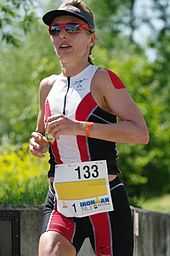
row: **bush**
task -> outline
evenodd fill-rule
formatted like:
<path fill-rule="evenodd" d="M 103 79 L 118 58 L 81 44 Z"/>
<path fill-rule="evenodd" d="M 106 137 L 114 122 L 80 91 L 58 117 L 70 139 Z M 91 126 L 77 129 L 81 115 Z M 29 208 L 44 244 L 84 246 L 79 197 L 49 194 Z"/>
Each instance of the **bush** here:
<path fill-rule="evenodd" d="M 9 149 L 4 152 L 0 154 L 0 168 L 1 172 L 0 179 L 0 205 L 24 206 L 29 205 L 36 206 L 42 204 L 45 198 L 46 193 L 48 188 L 47 175 L 48 165 L 46 157 L 42 159 L 32 156 L 28 149 L 28 145 L 24 144 L 20 149 L 10 150 Z"/>

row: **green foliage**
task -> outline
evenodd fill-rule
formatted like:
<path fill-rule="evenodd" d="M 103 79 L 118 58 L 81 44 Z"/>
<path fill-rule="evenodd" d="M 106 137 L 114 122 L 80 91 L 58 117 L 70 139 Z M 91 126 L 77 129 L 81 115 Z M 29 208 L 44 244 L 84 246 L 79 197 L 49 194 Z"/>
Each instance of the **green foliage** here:
<path fill-rule="evenodd" d="M 1 12 L 0 19 L 0 38 L 8 44 L 14 45 L 14 46 L 18 47 L 20 44 L 20 37 L 23 33 L 23 32 L 27 33 L 30 29 L 31 24 L 35 18 L 35 13 L 33 10 L 33 1 L 29 0 L 23 0 L 25 1 L 17 0 L 12 0 L 4 1 L 6 0 L 1 0 L 0 7 L 0 14 Z"/>
<path fill-rule="evenodd" d="M 40 80 L 52 73 L 57 72 L 58 64 L 54 55 L 52 47 L 49 40 L 47 30 L 45 26 L 40 25 L 37 22 L 32 25 L 32 31 L 21 46 L 17 48 L 11 46 L 7 48 L 3 48 L 1 52 L 0 65 L 1 65 L 0 72 L 0 77 L 4 78 L 0 82 L 1 99 L 0 104 L 0 118 L 4 121 L 0 123 L 0 136 L 1 144 L 6 143 L 6 140 L 12 143 L 22 143 L 28 140 L 32 131 L 35 129 L 35 125 L 38 108 L 37 104 L 38 100 L 38 89 Z"/>
<path fill-rule="evenodd" d="M 150 141 L 149 145 L 118 145 L 120 156 L 119 163 L 123 178 L 128 185 L 128 190 L 130 197 L 133 202 L 136 201 L 136 197 L 150 197 L 170 192 L 170 187 L 169 183 L 170 177 L 170 168 L 169 164 L 170 154 L 168 141 L 170 137 L 169 100 L 169 84 L 170 74 L 164 65 L 159 64 L 161 59 L 159 59 L 152 63 L 146 57 L 145 52 L 138 49 L 131 45 L 126 44 L 128 47 L 128 51 L 125 50 L 124 43 L 121 43 L 121 46 L 112 51 L 108 51 L 99 46 L 95 50 L 95 61 L 98 64 L 103 65 L 111 69 L 120 76 L 123 81 L 124 81 L 129 92 L 143 113 L 149 128 L 150 136 Z"/>
<path fill-rule="evenodd" d="M 0 205 L 13 205 L 17 206 L 30 205 L 39 205 L 44 202 L 45 196 L 47 192 L 47 171 L 48 167 L 47 163 L 47 159 L 41 159 L 34 157 L 29 153 L 28 149 L 28 145 L 24 144 L 21 149 L 11 150 L 7 150 L 3 152 L 0 156 L 0 168 L 1 172 L 0 179 Z"/>

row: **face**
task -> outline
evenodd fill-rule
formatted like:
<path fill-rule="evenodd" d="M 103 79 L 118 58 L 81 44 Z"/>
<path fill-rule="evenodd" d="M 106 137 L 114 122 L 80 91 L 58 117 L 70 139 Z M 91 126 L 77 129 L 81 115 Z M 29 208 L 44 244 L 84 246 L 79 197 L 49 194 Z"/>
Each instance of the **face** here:
<path fill-rule="evenodd" d="M 87 61 L 88 63 L 88 58 L 90 49 L 95 43 L 95 34 L 88 31 L 87 30 L 87 24 L 81 20 L 73 16 L 63 16 L 59 17 L 56 17 L 53 21 L 51 25 L 51 26 L 58 25 L 59 25 L 60 30 L 52 35 L 50 35 L 55 51 L 57 54 L 59 58 L 62 63 L 73 63 L 79 63 L 82 61 Z M 80 28 L 78 31 L 74 31 L 74 26 L 72 32 L 69 32 L 71 28 L 71 27 L 68 26 L 68 32 L 67 30 L 67 26 L 64 25 L 69 23 L 74 23 L 81 24 Z"/>

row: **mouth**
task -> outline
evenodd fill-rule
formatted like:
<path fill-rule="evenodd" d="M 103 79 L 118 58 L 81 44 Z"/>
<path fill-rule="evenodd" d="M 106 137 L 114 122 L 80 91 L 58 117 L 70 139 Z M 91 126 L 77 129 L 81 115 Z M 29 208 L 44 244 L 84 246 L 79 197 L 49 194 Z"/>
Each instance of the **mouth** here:
<path fill-rule="evenodd" d="M 61 50 L 71 49 L 73 47 L 71 45 L 67 44 L 61 44 L 59 47 L 60 51 Z"/>

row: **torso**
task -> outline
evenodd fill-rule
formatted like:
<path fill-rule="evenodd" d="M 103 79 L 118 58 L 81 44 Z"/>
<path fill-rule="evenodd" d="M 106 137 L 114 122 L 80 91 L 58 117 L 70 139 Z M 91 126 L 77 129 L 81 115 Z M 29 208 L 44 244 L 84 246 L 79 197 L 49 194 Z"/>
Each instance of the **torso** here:
<path fill-rule="evenodd" d="M 98 69 L 95 65 L 88 65 L 83 71 L 78 74 L 74 76 L 69 78 L 60 74 L 55 77 L 55 81 L 47 97 L 45 105 L 45 120 L 52 115 L 60 115 L 64 114 L 69 118 L 74 120 L 85 121 L 92 121 L 102 123 L 112 123 L 116 122 L 116 117 L 105 111 L 107 107 L 101 94 L 97 92 L 95 85 L 94 80 L 95 75 Z M 116 148 L 115 143 L 106 141 L 89 138 L 82 136 L 70 136 L 62 136 L 52 144 L 52 151 L 54 155 L 56 163 L 60 164 L 65 163 L 94 160 L 106 160 L 110 164 L 108 173 L 114 177 L 113 175 L 117 174 L 118 170 L 116 164 L 117 152 Z"/>

